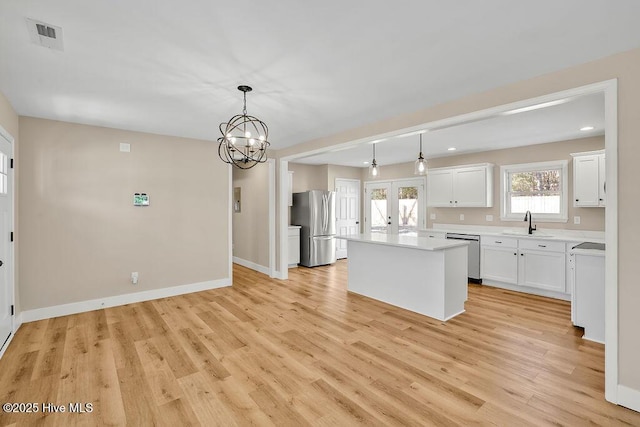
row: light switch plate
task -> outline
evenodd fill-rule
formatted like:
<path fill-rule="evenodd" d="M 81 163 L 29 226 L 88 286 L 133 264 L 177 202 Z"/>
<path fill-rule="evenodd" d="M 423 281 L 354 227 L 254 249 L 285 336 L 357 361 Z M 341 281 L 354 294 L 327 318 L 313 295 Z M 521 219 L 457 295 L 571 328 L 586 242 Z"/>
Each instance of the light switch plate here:
<path fill-rule="evenodd" d="M 430 215 L 430 219 L 433 220 L 437 219 L 436 218 L 436 214 L 435 213 L 431 213 Z"/>
<path fill-rule="evenodd" d="M 579 225 L 581 222 L 581 217 L 579 216 L 574 216 L 573 220 L 575 225 Z"/>
<path fill-rule="evenodd" d="M 461 220 L 459 221 L 464 221 L 464 214 L 460 214 L 459 219 Z"/>
<path fill-rule="evenodd" d="M 130 144 L 128 143 L 120 143 L 120 152 L 130 152 Z"/>
<path fill-rule="evenodd" d="M 486 215 L 486 221 L 490 222 L 493 221 L 493 215 Z"/>

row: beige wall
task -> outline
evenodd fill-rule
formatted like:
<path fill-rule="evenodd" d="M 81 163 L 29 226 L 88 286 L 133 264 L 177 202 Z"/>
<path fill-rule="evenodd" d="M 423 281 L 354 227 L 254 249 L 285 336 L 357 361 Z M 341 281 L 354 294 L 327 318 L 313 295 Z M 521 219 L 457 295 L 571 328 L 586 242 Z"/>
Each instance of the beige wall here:
<path fill-rule="evenodd" d="M 328 165 L 327 184 L 327 190 L 335 190 L 335 180 L 336 178 L 360 180 L 362 184 L 361 172 L 362 168 L 351 167 L 332 165 Z"/>
<path fill-rule="evenodd" d="M 31 309 L 230 277 L 228 241 L 229 176 L 228 167 L 217 159 L 215 144 L 211 142 L 133 132 L 24 117 L 20 117 L 21 165 L 19 170 L 20 210 L 20 279 L 19 288 L 23 310 Z M 135 192 L 145 192 L 150 195 L 150 207 L 134 207 L 132 199 Z M 119 152 L 119 142 L 131 143 L 131 153 Z M 130 273 L 139 271 L 139 285 L 131 285 Z"/>
<path fill-rule="evenodd" d="M 637 326 L 640 322 L 640 312 L 637 308 L 640 297 L 640 288 L 637 284 L 637 249 L 640 245 L 640 223 L 637 219 L 637 214 L 640 210 L 640 199 L 637 193 L 637 184 L 640 180 L 640 169 L 637 165 L 640 154 L 640 129 L 637 124 L 640 113 L 640 49 L 635 49 L 588 63 L 472 95 L 405 115 L 395 117 L 326 137 L 310 141 L 280 150 L 279 156 L 285 157 L 363 138 L 372 138 L 377 135 L 467 113 L 615 78 L 618 82 L 618 221 L 619 231 L 618 235 L 619 347 L 619 383 L 640 391 L 640 367 L 637 362 L 640 358 L 640 336 L 637 332 Z"/>
<path fill-rule="evenodd" d="M 14 139 L 14 180 L 20 167 L 19 160 L 19 118 L 7 98 L 0 91 L 0 124 Z M 19 278 L 19 240 L 17 237 L 14 241 L 14 289 L 15 313 L 19 314 L 21 310 L 20 297 L 18 289 Z M 19 225 L 18 205 L 19 195 L 17 184 L 14 188 L 14 231 L 18 237 Z"/>
<path fill-rule="evenodd" d="M 533 215 L 534 223 L 539 224 L 539 228 L 561 228 L 565 229 L 603 231 L 605 224 L 604 208 L 574 208 L 572 203 L 573 187 L 573 167 L 571 153 L 590 151 L 604 148 L 604 136 L 572 140 L 476 153 L 428 159 L 428 168 L 435 168 L 484 163 L 494 163 L 494 180 L 493 184 L 494 204 L 493 208 L 427 208 L 427 223 L 429 228 L 435 223 L 516 227 L 520 226 L 519 222 L 507 221 L 500 221 L 500 166 L 504 165 L 559 160 L 569 160 L 568 176 L 569 202 L 568 212 L 569 222 L 563 223 L 538 221 Z M 377 180 L 408 178 L 414 178 L 414 162 L 382 166 L 380 176 Z M 573 216 L 581 216 L 581 225 L 573 225 Z M 486 221 L 486 215 L 493 215 L 493 222 Z M 436 220 L 430 220 L 430 214 L 436 214 Z M 459 220 L 460 214 L 464 214 L 464 221 Z M 364 180 L 372 181 L 366 174 Z"/>
<path fill-rule="evenodd" d="M 328 169 L 327 165 L 311 165 L 295 163 L 289 163 L 288 171 L 293 171 L 293 192 L 300 192 L 312 190 L 328 190 L 327 181 Z"/>
<path fill-rule="evenodd" d="M 269 268 L 269 165 L 261 164 L 246 170 L 233 168 L 233 188 L 240 187 L 241 191 L 241 212 L 232 214 L 233 228 L 233 256 Z"/>
<path fill-rule="evenodd" d="M 501 210 L 500 205 L 500 165 L 538 162 L 554 160 L 569 160 L 568 179 L 568 214 L 569 222 L 563 223 L 538 221 L 533 214 L 534 223 L 538 223 L 540 228 L 560 228 L 567 229 L 605 231 L 605 208 L 574 208 L 572 203 L 573 197 L 573 166 L 571 153 L 597 150 L 604 148 L 604 137 L 594 137 L 567 141 L 544 144 L 464 155 L 440 158 L 429 160 L 429 167 L 433 168 L 478 163 L 495 163 L 493 188 L 494 202 L 494 208 L 428 208 L 428 226 L 434 223 L 447 223 L 474 224 L 513 227 L 524 226 L 518 222 L 508 221 L 500 221 Z M 577 225 L 573 223 L 573 216 L 580 216 L 581 224 Z M 490 222 L 486 221 L 486 215 L 493 215 L 494 220 Z M 435 220 L 430 220 L 429 215 L 433 213 L 437 214 Z M 465 215 L 465 221 L 458 220 L 460 213 Z"/>

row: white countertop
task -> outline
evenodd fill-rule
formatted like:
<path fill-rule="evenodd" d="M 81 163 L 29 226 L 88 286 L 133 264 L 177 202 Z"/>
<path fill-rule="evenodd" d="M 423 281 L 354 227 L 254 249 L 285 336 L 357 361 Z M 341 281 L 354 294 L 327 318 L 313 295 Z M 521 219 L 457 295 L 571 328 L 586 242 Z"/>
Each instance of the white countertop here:
<path fill-rule="evenodd" d="M 342 236 L 336 236 L 338 239 L 383 245 L 431 251 L 435 251 L 462 246 L 467 246 L 469 242 L 457 240 L 433 239 L 429 238 L 401 235 L 381 234 L 376 233 L 370 234 L 358 234 Z"/>
<path fill-rule="evenodd" d="M 605 243 L 605 233 L 601 231 L 577 230 L 553 229 L 542 229 L 534 231 L 532 235 L 527 234 L 527 230 L 528 226 L 522 227 L 509 227 L 491 226 L 469 225 L 445 224 L 434 224 L 434 228 L 422 229 L 419 231 L 430 232 L 445 232 L 475 234 L 479 235 L 509 237 L 531 239 L 550 240 L 570 242 L 586 242 Z"/>
<path fill-rule="evenodd" d="M 289 225 L 288 228 L 291 229 L 299 229 L 302 227 L 299 225 Z"/>

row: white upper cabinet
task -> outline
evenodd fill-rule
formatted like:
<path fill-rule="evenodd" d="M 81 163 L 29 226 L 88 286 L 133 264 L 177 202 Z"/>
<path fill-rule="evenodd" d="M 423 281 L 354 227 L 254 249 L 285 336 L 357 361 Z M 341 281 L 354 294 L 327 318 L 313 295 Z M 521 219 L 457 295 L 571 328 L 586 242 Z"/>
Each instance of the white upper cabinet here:
<path fill-rule="evenodd" d="M 493 207 L 493 164 L 481 164 L 458 167 L 430 169 L 427 176 L 427 205 L 434 207 Z"/>
<path fill-rule="evenodd" d="M 582 153 L 573 153 L 573 203 L 574 207 L 601 207 L 605 206 L 605 192 L 606 188 L 605 173 L 605 157 L 604 150 Z"/>
<path fill-rule="evenodd" d="M 441 170 L 437 169 L 433 169 L 428 171 L 427 180 L 427 205 L 439 207 L 446 206 L 453 206 L 453 170 L 449 169 Z"/>

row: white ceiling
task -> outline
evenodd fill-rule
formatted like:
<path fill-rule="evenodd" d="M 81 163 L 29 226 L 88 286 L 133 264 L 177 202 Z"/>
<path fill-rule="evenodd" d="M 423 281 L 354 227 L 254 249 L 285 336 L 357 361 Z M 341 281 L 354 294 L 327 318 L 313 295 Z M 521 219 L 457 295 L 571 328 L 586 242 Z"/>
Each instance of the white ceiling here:
<path fill-rule="evenodd" d="M 123 0 L 97 1 L 65 0 L 1 0 L 0 5 L 0 88 L 20 115 L 32 116 L 171 135 L 216 140 L 219 123 L 240 112 L 242 105 L 238 84 L 248 84 L 254 87 L 248 98 L 248 111 L 269 124 L 272 147 L 278 149 L 521 80 L 640 46 L 640 3 L 636 0 L 543 0 L 531 1 L 495 0 L 409 0 L 398 2 L 367 0 L 302 2 L 297 0 L 262 1 L 254 0 L 221 1 Z M 51 50 L 31 43 L 25 21 L 27 17 L 62 27 L 64 35 L 64 51 Z"/>
<path fill-rule="evenodd" d="M 423 154 L 426 159 L 438 157 L 560 141 L 604 134 L 604 94 L 600 93 L 567 100 L 561 104 L 515 114 L 491 116 L 481 120 L 445 128 L 428 131 L 422 134 L 423 146 Z M 401 136 L 386 139 L 376 143 L 376 160 L 379 165 L 387 165 L 417 160 L 419 149 L 419 135 L 414 132 Z M 372 158 L 372 143 L 362 143 L 356 146 L 293 160 L 297 163 L 314 164 L 329 164 L 358 167 L 366 167 L 365 161 L 370 162 Z M 587 131 L 579 130 L 588 126 L 595 128 Z M 453 147 L 457 150 L 449 151 Z"/>

